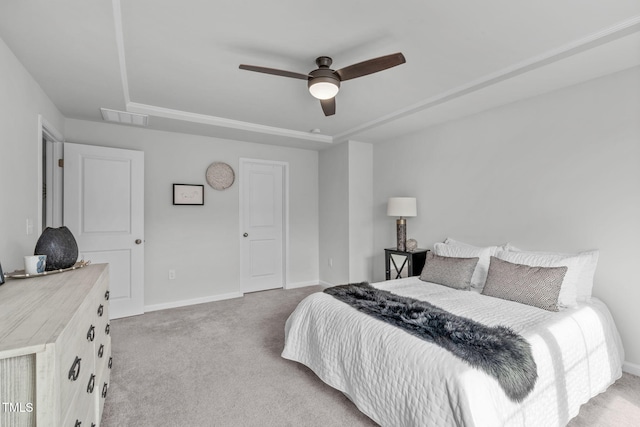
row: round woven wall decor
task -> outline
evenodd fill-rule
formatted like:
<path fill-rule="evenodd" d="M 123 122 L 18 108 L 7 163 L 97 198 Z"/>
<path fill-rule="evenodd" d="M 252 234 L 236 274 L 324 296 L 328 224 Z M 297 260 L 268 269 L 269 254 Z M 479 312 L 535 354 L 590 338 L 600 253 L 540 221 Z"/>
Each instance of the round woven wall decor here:
<path fill-rule="evenodd" d="M 235 179 L 235 175 L 233 169 L 228 164 L 221 162 L 214 162 L 207 168 L 206 175 L 206 179 L 209 185 L 213 188 L 217 190 L 224 190 L 230 187 L 233 183 Z"/>

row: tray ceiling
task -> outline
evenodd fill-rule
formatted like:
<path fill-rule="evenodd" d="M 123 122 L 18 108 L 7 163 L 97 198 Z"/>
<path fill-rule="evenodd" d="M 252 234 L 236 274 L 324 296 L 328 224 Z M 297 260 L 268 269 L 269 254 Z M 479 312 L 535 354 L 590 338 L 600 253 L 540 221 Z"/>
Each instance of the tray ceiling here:
<path fill-rule="evenodd" d="M 101 120 L 100 107 L 149 114 L 149 128 L 316 149 L 347 139 L 375 142 L 388 140 L 423 127 L 577 83 L 640 64 L 640 2 L 636 0 L 515 2 L 507 0 L 463 1 L 409 1 L 398 3 L 378 0 L 365 2 L 283 0 L 278 2 L 182 0 L 89 1 L 5 0 L 0 5 L 0 36 L 68 119 Z M 408 63 L 372 75 L 344 82 L 338 95 L 336 116 L 324 117 L 318 101 L 309 94 L 304 81 L 239 70 L 238 65 L 243 63 L 306 73 L 314 69 L 316 56 L 332 56 L 334 69 L 394 52 L 403 52 Z"/>

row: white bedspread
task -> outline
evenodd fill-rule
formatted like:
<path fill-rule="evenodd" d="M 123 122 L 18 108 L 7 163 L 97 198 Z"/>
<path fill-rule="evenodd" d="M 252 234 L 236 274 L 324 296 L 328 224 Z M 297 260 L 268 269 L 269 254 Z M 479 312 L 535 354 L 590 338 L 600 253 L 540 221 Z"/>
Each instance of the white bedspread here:
<path fill-rule="evenodd" d="M 428 301 L 452 313 L 470 318 L 489 326 L 506 325 L 529 341 L 538 370 L 538 379 L 535 388 L 522 403 L 514 403 L 504 393 L 494 378 L 474 368 L 436 345 L 422 340 L 360 312 L 327 294 L 317 293 L 305 298 L 287 320 L 285 328 L 285 346 L 282 357 L 302 363 L 312 369 L 324 382 L 346 394 L 361 411 L 383 426 L 563 426 L 578 413 L 580 405 L 602 392 L 621 376 L 621 367 L 624 356 L 619 335 L 607 307 L 597 299 L 574 308 L 555 313 L 516 303 L 420 281 L 417 276 L 373 285 L 397 294 Z"/>

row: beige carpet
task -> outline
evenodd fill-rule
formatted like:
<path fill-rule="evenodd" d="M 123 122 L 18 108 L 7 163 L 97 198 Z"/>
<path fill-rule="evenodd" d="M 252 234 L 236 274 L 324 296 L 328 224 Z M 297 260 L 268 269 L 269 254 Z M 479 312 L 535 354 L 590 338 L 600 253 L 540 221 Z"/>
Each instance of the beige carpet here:
<path fill-rule="evenodd" d="M 102 427 L 213 426 L 323 426 L 376 426 L 339 392 L 326 385 L 304 366 L 281 358 L 284 339 L 284 322 L 300 300 L 309 294 L 321 290 L 319 286 L 286 291 L 276 290 L 249 294 L 242 298 L 150 313 L 140 316 L 111 321 L 114 364 Z M 626 374 L 605 393 L 591 400 L 569 425 L 573 427 L 592 426 L 604 427 L 637 426 L 640 422 L 640 378 Z"/>

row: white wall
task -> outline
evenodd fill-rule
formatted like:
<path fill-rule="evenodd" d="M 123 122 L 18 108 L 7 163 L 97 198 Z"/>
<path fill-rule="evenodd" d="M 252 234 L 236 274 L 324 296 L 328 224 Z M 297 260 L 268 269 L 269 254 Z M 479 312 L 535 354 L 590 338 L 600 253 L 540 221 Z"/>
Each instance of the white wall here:
<path fill-rule="evenodd" d="M 373 277 L 373 261 L 374 257 L 373 228 L 373 148 L 371 144 L 354 141 L 348 141 L 348 154 L 349 168 L 348 172 L 349 184 L 349 278 L 349 282 L 371 281 Z"/>
<path fill-rule="evenodd" d="M 373 237 L 373 148 L 371 144 L 354 141 L 348 141 L 320 152 L 319 168 L 320 172 L 320 280 L 327 285 L 333 285 L 372 280 L 374 252 Z"/>
<path fill-rule="evenodd" d="M 145 306 L 158 306 L 186 300 L 200 299 L 239 292 L 240 268 L 239 263 L 240 249 L 238 172 L 240 157 L 289 162 L 290 182 L 289 210 L 290 224 L 290 245 L 289 286 L 317 284 L 319 279 L 318 260 L 318 153 L 314 151 L 257 144 L 110 124 L 70 119 L 66 121 L 65 134 L 68 142 L 141 150 L 145 152 Z M 172 183 L 205 184 L 205 206 L 172 206 Z M 230 164 L 236 173 L 236 182 L 228 190 L 216 191 L 206 184 L 205 173 L 208 165 L 215 161 L 221 161 Z M 168 280 L 168 269 L 176 269 L 176 280 Z"/>
<path fill-rule="evenodd" d="M 0 133 L 0 230 L 0 262 L 5 272 L 24 268 L 23 255 L 32 255 L 38 236 L 38 200 L 41 196 L 41 185 L 38 181 L 38 157 L 40 141 L 38 125 L 39 113 L 58 130 L 62 132 L 64 125 L 64 118 L 51 101 L 2 40 L 0 38 Z M 26 235 L 26 221 L 28 217 L 33 223 L 33 234 Z"/>
<path fill-rule="evenodd" d="M 326 284 L 340 284 L 347 283 L 349 279 L 349 195 L 348 187 L 349 181 L 349 168 L 348 143 L 343 143 L 319 152 L 319 185 L 320 245 L 319 258 L 320 280 Z"/>
<path fill-rule="evenodd" d="M 444 124 L 374 147 L 374 165 L 375 247 L 382 248 L 392 246 L 394 241 L 394 220 L 385 216 L 384 208 L 387 198 L 400 194 L 416 194 L 419 216 L 408 221 L 408 235 L 417 239 L 421 247 L 429 247 L 449 236 L 478 245 L 502 244 L 508 241 L 519 247 L 532 250 L 573 251 L 599 248 L 601 253 L 595 280 L 594 295 L 605 301 L 611 309 L 623 338 L 627 360 L 640 369 L 640 341 L 638 337 L 640 286 L 637 269 L 640 258 L 640 75 L 640 68 L 634 68 L 619 73 Z M 377 281 L 384 278 L 383 256 L 379 253 L 375 265 Z"/>

